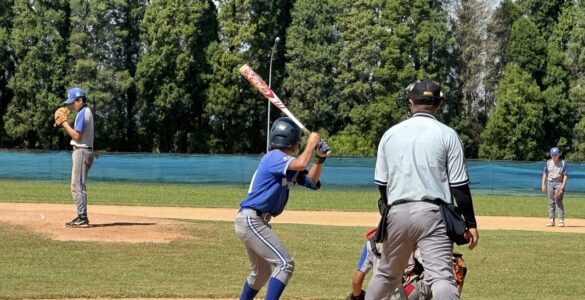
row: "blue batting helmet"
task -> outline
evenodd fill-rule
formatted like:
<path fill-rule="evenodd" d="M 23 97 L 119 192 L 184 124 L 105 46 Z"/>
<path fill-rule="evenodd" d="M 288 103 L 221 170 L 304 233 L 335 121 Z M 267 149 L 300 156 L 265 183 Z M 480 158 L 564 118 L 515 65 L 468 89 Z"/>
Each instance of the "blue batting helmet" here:
<path fill-rule="evenodd" d="M 301 130 L 290 118 L 286 117 L 282 117 L 275 120 L 270 131 L 270 144 L 271 148 L 288 148 L 292 147 L 298 143 L 301 139 Z"/>

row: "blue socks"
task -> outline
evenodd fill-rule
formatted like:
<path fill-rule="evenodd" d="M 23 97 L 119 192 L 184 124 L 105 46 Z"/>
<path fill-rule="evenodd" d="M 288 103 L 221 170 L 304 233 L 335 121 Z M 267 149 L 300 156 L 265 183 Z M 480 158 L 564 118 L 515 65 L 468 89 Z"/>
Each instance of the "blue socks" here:
<path fill-rule="evenodd" d="M 268 286 L 266 297 L 265 299 L 268 300 L 275 300 L 279 299 L 283 292 L 286 286 L 279 280 L 273 277 L 271 277 L 269 281 Z"/>
<path fill-rule="evenodd" d="M 240 300 L 250 300 L 254 299 L 254 298 L 258 292 L 258 290 L 255 290 L 250 287 L 246 280 L 244 284 L 242 292 L 240 298 Z"/>
<path fill-rule="evenodd" d="M 265 300 L 278 300 L 282 294 L 286 286 L 279 280 L 275 278 L 271 277 L 268 284 L 267 294 Z M 252 300 L 256 296 L 259 291 L 251 288 L 246 280 L 244 284 L 242 292 L 239 300 Z"/>

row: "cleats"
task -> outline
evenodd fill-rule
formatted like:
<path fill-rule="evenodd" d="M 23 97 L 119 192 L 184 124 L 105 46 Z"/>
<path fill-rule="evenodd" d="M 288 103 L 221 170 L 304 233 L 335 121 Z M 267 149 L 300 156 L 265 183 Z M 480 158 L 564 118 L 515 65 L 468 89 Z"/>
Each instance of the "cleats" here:
<path fill-rule="evenodd" d="M 66 227 L 76 228 L 78 227 L 85 228 L 83 227 L 88 227 L 90 226 L 88 218 L 84 218 L 77 216 L 79 217 L 77 217 L 71 221 L 66 223 Z"/>

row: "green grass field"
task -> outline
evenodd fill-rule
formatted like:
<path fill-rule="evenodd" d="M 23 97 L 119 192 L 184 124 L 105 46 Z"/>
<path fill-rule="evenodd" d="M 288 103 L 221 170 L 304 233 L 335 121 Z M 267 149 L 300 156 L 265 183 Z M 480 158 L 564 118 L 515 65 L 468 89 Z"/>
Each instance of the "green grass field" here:
<path fill-rule="evenodd" d="M 0 224 L 0 298 L 169 297 L 236 297 L 249 270 L 244 248 L 233 232 L 233 222 L 187 221 L 184 230 L 196 239 L 179 240 L 168 244 L 140 244 L 54 241 L 43 235 L 33 233 L 20 226 Z M 585 258 L 585 234 L 556 233 L 483 230 L 480 245 L 474 252 L 461 247 L 455 250 L 463 253 L 469 269 L 462 299 L 581 299 L 585 297 L 585 271 L 581 266 Z M 368 228 L 275 224 L 273 228 L 287 246 L 296 261 L 295 273 L 285 293 L 285 298 L 342 299 L 350 290 L 350 282 L 363 242 L 363 232 Z M 208 207 L 236 207 L 246 191 L 243 187 L 187 185 L 168 185 L 89 182 L 90 204 L 107 204 Z M 374 211 L 378 191 L 367 189 L 346 190 L 336 189 L 324 189 L 318 192 L 305 191 L 298 188 L 291 193 L 288 209 L 312 210 Z M 10 202 L 71 203 L 67 184 L 54 182 L 0 180 L 0 201 Z M 478 215 L 545 216 L 547 203 L 544 197 L 475 196 L 475 209 Z M 565 205 L 568 217 L 585 218 L 585 205 L 581 198 L 568 198 Z"/>
<path fill-rule="evenodd" d="M 88 188 L 89 200 L 90 204 L 132 205 L 157 206 L 219 207 L 237 207 L 247 192 L 247 188 L 239 186 L 211 185 L 165 184 L 119 183 L 88 182 Z M 324 188 L 319 191 L 313 191 L 300 187 L 294 187 L 286 209 L 300 210 L 375 211 L 379 194 L 375 187 L 369 188 Z M 0 202 L 53 203 L 72 203 L 68 184 L 61 182 L 0 180 Z M 477 215 L 509 216 L 525 216 L 542 217 L 546 216 L 548 203 L 544 192 L 541 197 L 519 196 L 500 196 L 474 195 L 474 202 L 475 210 Z M 585 218 L 585 198 L 568 197 L 565 200 L 567 218 Z"/>
<path fill-rule="evenodd" d="M 236 297 L 249 268 L 243 246 L 235 236 L 232 222 L 196 222 L 188 222 L 185 230 L 201 239 L 179 241 L 168 244 L 140 244 L 72 242 L 54 241 L 16 226 L 0 225 L 0 268 L 0 298 L 70 298 L 95 297 Z M 585 240 L 584 234 L 563 234 L 504 231 L 483 231 L 480 248 L 470 252 L 465 248 L 457 249 L 464 254 L 469 270 L 463 293 L 463 299 L 580 299 L 585 293 L 585 271 L 579 262 L 585 261 L 585 252 L 581 250 Z M 341 299 L 350 291 L 350 282 L 363 242 L 362 234 L 366 228 L 359 228 L 278 224 L 273 228 L 285 242 L 296 261 L 295 273 L 285 293 L 286 298 Z"/>

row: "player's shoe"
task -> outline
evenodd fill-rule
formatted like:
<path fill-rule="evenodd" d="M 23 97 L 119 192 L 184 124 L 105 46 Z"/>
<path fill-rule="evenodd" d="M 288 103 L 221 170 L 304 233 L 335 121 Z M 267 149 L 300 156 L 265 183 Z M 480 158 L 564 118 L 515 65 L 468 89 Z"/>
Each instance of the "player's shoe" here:
<path fill-rule="evenodd" d="M 559 220 L 558 227 L 564 227 L 565 226 L 564 221 L 565 220 Z"/>
<path fill-rule="evenodd" d="M 547 222 L 546 226 L 549 227 L 555 226 L 554 219 L 550 219 L 548 223 Z"/>
<path fill-rule="evenodd" d="M 71 221 L 66 223 L 66 227 L 89 227 L 89 222 L 88 218 L 85 218 L 77 217 Z"/>

